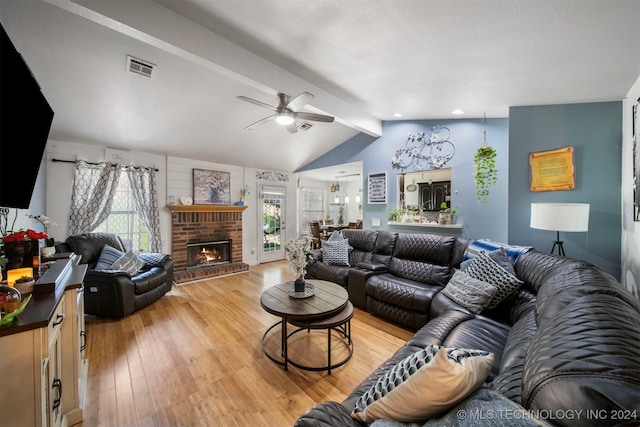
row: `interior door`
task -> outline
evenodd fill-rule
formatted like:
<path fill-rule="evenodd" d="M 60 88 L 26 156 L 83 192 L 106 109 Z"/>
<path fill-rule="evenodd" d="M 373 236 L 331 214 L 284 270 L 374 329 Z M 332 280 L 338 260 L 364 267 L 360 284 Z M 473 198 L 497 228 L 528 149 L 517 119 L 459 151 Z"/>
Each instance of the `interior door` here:
<path fill-rule="evenodd" d="M 261 223 L 258 228 L 259 232 L 258 241 L 262 242 L 261 249 L 258 255 L 258 261 L 261 263 L 284 259 L 285 257 L 284 249 L 285 223 L 285 214 L 286 210 L 285 201 L 285 187 L 271 186 L 260 186 Z"/>

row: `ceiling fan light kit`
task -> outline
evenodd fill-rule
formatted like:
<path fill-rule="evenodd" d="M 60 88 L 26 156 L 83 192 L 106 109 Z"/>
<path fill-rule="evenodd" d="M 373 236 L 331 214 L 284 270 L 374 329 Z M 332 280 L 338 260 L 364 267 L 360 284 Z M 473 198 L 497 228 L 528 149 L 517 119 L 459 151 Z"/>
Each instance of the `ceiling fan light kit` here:
<path fill-rule="evenodd" d="M 289 125 L 293 123 L 294 123 L 294 114 L 288 111 L 284 111 L 282 112 L 278 112 L 276 115 L 276 122 L 282 125 Z"/>
<path fill-rule="evenodd" d="M 299 111 L 311 101 L 315 96 L 308 92 L 304 92 L 292 99 L 289 95 L 282 93 L 278 93 L 278 106 L 275 107 L 257 100 L 243 96 L 238 96 L 239 99 L 270 110 L 275 113 L 257 121 L 244 128 L 250 130 L 269 121 L 274 118 L 277 123 L 283 125 L 291 133 L 297 133 L 297 127 L 294 122 L 296 118 L 304 120 L 324 122 L 330 123 L 334 121 L 334 117 L 326 115 Z"/>

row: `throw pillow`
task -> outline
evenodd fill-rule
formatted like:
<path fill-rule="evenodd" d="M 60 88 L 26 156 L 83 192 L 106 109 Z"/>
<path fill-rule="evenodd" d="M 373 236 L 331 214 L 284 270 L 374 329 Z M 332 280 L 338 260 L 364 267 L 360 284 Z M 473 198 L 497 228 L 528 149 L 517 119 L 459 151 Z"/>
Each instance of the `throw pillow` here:
<path fill-rule="evenodd" d="M 515 270 L 504 248 L 500 248 L 486 253 L 490 256 L 489 257 L 495 261 L 503 268 L 512 275 L 516 276 Z M 475 258 L 471 258 L 462 262 L 460 268 L 464 271 L 473 260 Z"/>
<path fill-rule="evenodd" d="M 348 239 L 343 238 L 341 234 L 337 232 L 334 232 L 329 239 L 322 243 L 321 252 L 322 250 L 322 259 L 324 263 L 332 265 L 346 266 L 350 266 L 349 261 L 349 247 Z"/>
<path fill-rule="evenodd" d="M 344 240 L 344 238 L 340 232 L 336 231 L 334 231 L 327 240 L 328 241 L 340 241 Z"/>
<path fill-rule="evenodd" d="M 132 251 L 129 251 L 123 255 L 114 263 L 108 268 L 111 270 L 115 270 L 124 271 L 129 274 L 132 275 L 139 271 L 144 265 L 144 261 L 140 260 Z"/>
<path fill-rule="evenodd" d="M 484 351 L 442 347 L 437 345 L 430 345 L 401 361 L 391 368 L 367 391 L 358 400 L 352 414 L 353 418 L 368 423 L 380 418 L 401 422 L 413 422 L 426 420 L 449 409 L 478 388 L 487 378 L 494 361 L 494 354 Z"/>
<path fill-rule="evenodd" d="M 465 273 L 476 279 L 489 283 L 495 286 L 498 289 L 493 297 L 485 307 L 487 309 L 495 308 L 498 304 L 507 298 L 517 290 L 524 282 L 508 272 L 495 261 L 485 252 L 480 252 L 468 266 L 465 271 Z"/>
<path fill-rule="evenodd" d="M 322 244 L 322 258 L 324 263 L 332 265 L 350 266 L 348 256 L 349 247 L 348 240 L 340 242 L 333 242 L 327 241 Z"/>
<path fill-rule="evenodd" d="M 489 252 L 497 249 L 503 247 L 507 255 L 513 264 L 515 263 L 518 257 L 522 254 L 534 248 L 531 246 L 526 246 L 510 245 L 505 243 L 497 242 L 487 239 L 479 239 L 470 243 L 463 256 L 463 260 L 474 258 L 479 252 Z"/>
<path fill-rule="evenodd" d="M 125 253 L 107 244 L 105 244 L 101 252 L 98 260 L 96 264 L 95 269 L 102 269 L 100 270 L 110 269 L 113 264 Z"/>
<path fill-rule="evenodd" d="M 497 292 L 497 288 L 495 285 L 476 279 L 461 271 L 456 270 L 450 280 L 442 291 L 442 293 L 457 303 L 465 307 L 469 310 L 475 313 L 480 313 L 489 303 Z"/>

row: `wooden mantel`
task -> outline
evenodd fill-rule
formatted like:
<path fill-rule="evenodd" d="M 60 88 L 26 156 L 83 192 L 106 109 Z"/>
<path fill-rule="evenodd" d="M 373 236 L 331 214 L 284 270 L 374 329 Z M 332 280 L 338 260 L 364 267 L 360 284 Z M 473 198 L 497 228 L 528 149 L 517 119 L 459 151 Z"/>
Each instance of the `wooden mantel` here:
<path fill-rule="evenodd" d="M 166 205 L 172 212 L 241 212 L 245 210 L 248 206 L 226 205 Z"/>

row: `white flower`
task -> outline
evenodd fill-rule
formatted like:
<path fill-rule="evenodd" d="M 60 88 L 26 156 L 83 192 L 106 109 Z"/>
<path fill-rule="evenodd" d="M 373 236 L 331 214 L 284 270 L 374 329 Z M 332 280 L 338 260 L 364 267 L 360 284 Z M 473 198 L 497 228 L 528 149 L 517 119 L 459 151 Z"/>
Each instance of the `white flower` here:
<path fill-rule="evenodd" d="M 290 239 L 285 245 L 286 258 L 289 262 L 290 266 L 295 272 L 297 278 L 304 278 L 308 259 L 311 249 L 312 237 L 307 234 L 296 239 Z"/>
<path fill-rule="evenodd" d="M 28 215 L 29 217 L 34 219 L 42 224 L 45 230 L 46 231 L 50 226 L 54 226 L 58 225 L 57 223 L 48 217 L 44 215 L 35 216 L 33 215 Z"/>

